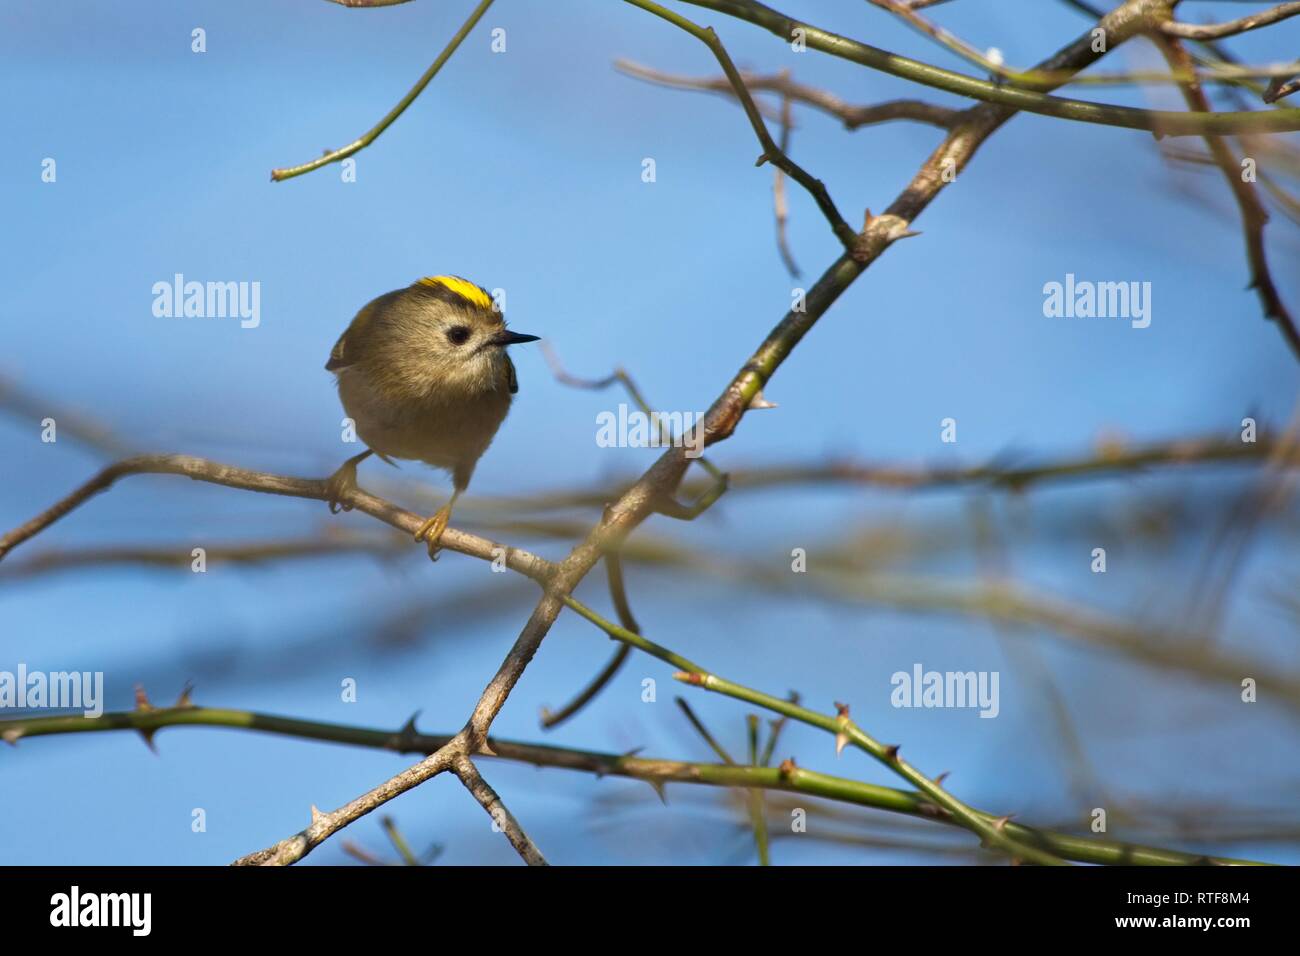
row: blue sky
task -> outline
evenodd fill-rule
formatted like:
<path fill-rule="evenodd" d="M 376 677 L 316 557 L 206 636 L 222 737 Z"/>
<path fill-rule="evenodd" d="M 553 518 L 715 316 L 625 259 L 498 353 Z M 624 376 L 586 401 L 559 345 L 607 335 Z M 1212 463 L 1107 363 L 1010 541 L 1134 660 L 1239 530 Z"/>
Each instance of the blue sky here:
<path fill-rule="evenodd" d="M 511 326 L 545 336 L 575 375 L 599 376 L 624 365 L 659 407 L 702 411 L 789 305 L 792 286 L 773 243 L 770 170 L 753 168 L 758 147 L 738 108 L 719 97 L 654 88 L 612 70 L 619 56 L 674 73 L 715 74 L 707 49 L 662 21 L 620 2 L 501 0 L 408 113 L 357 159 L 357 182 L 342 183 L 337 165 L 276 185 L 268 173 L 354 139 L 399 100 L 470 10 L 468 1 L 355 11 L 320 2 L 147 4 L 124 12 L 79 0 L 54 7 L 13 2 L 0 9 L 1 231 L 0 373 L 59 407 L 91 412 L 136 448 L 198 454 L 249 467 L 321 477 L 348 455 L 326 355 L 356 310 L 373 296 L 431 273 L 456 273 L 507 292 Z M 1084 452 L 1100 436 L 1235 435 L 1243 414 L 1281 425 L 1294 405 L 1298 367 L 1250 292 L 1235 210 L 1220 179 L 1207 172 L 1171 172 L 1145 134 L 1021 115 L 995 136 L 916 227 L 840 299 L 766 390 L 779 409 L 751 417 L 714 459 L 724 466 L 847 455 L 907 463 L 977 462 L 1009 450 L 1031 457 Z M 525 619 L 532 591 L 454 554 L 431 566 L 416 548 L 392 563 L 357 557 L 207 572 L 105 569 L 0 584 L 0 668 L 105 670 L 110 708 L 128 707 L 137 680 L 163 701 L 193 678 L 199 703 L 394 728 L 419 709 L 421 730 L 457 729 Z M 739 681 L 827 706 L 842 698 L 878 737 L 899 741 L 973 803 L 1052 823 L 1077 812 L 1062 796 L 1063 758 L 1031 680 L 1006 682 L 1000 719 L 891 709 L 887 675 L 918 660 L 945 669 L 1012 668 L 1003 639 L 985 622 L 773 597 L 743 582 L 632 569 L 632 600 L 649 635 Z M 300 829 L 312 804 L 333 808 L 402 768 L 406 758 L 225 731 L 177 729 L 159 734 L 157 757 L 128 734 L 37 739 L 0 753 L 0 858 L 11 863 L 221 863 Z M 1295 718 L 1266 701 L 1245 717 L 1215 689 L 1154 675 L 1037 632 L 1024 635 L 1065 687 L 1094 761 L 1118 801 L 1174 791 L 1193 802 L 1295 792 Z M 491 763 L 484 772 L 556 862 L 747 862 L 747 838 L 723 804 L 676 787 L 666 809 L 643 784 Z M 677 713 L 666 667 L 637 658 L 592 709 L 553 734 L 537 730 L 537 707 L 564 702 L 610 653 L 603 635 L 568 615 L 556 626 L 495 726 L 499 735 L 600 749 L 708 759 Z M 320 503 L 248 495 L 168 477 L 132 478 L 64 520 L 26 549 L 136 543 L 173 546 L 373 527 L 362 515 L 331 517 Z M 515 350 L 522 388 L 511 416 L 474 477 L 474 494 L 513 495 L 596 482 L 649 465 L 653 451 L 595 447 L 595 417 L 622 399 L 555 383 L 535 346 Z M 780 563 L 799 542 L 898 519 L 962 524 L 966 498 L 808 489 L 730 497 L 690 529 L 656 519 L 646 531 Z M 886 207 L 940 138 L 939 130 L 899 123 L 847 133 L 831 119 L 800 109 L 791 155 L 825 181 L 848 220 Z M 103 459 L 70 439 L 41 444 L 38 422 L 0 415 L 0 526 L 15 526 L 90 475 Z M 955 32 L 1027 65 L 1086 29 L 1086 20 L 1046 0 L 966 1 L 933 12 Z M 918 94 L 902 81 L 810 53 L 706 10 L 678 8 L 716 28 L 742 68 L 781 69 L 857 103 Z M 1125 561 L 1102 582 L 1047 541 L 1012 557 L 1015 573 L 1088 605 L 1161 616 L 1165 565 Z M 414 841 L 444 843 L 447 863 L 512 862 L 514 854 L 454 781 L 439 779 L 391 805 Z M 1042 286 L 1065 277 L 1152 283 L 1153 323 L 1043 317 Z M 262 323 L 154 317 L 151 287 L 179 272 L 194 280 L 260 282 Z M 867 5 L 823 1 L 781 8 L 901 53 L 960 69 L 946 54 Z M 1089 498 L 1114 517 L 1155 481 L 1033 492 L 1017 514 L 1032 525 Z M 838 247 L 810 199 L 793 189 L 788 241 L 810 284 Z M 1272 656 L 1295 622 L 1246 599 L 1232 606 L 1229 628 Z M 876 766 L 834 758 L 818 733 L 791 728 L 782 746 L 805 764 L 887 783 Z M 786 838 L 780 862 L 896 862 L 917 857 Z M 1278 217 L 1269 244 L 1284 296 L 1300 303 L 1296 228 Z M 435 603 L 406 646 L 377 641 L 378 624 L 412 596 Z M 718 698 L 692 702 L 740 752 L 745 708 Z M 1266 535 L 1243 580 L 1247 596 L 1272 583 L 1282 543 Z M 1169 93 L 1089 86 L 1079 97 L 1178 108 Z M 1289 24 L 1238 43 L 1242 57 L 1279 60 Z M 1104 61 L 1107 69 L 1156 66 L 1154 50 L 1139 46 Z M 507 587 L 488 609 L 455 614 L 459 597 Z M 962 552 L 936 569 L 968 582 L 976 565 Z M 1293 848 L 1233 845 L 1228 852 L 1292 859 Z M 445 491 L 444 477 L 409 463 L 401 473 Z M 1213 496 L 1229 484 L 1180 480 L 1173 488 Z M 378 849 L 383 835 L 367 820 L 348 836 Z M 940 444 L 939 421 L 957 418 L 959 442 Z M 642 678 L 659 680 L 658 704 L 639 701 Z M 361 484 L 393 478 L 381 464 L 365 464 Z M 1240 15 L 1241 5 L 1205 3 L 1195 13 Z M 358 702 L 339 701 L 342 678 L 358 680 Z M 190 833 L 192 808 L 207 810 L 208 832 Z M 506 53 L 489 51 L 491 29 L 506 30 Z M 190 52 L 193 28 L 206 30 L 207 53 Z M 40 181 L 44 158 L 57 160 L 57 182 Z M 604 608 L 596 574 L 581 593 Z M 1178 549 L 1164 556 L 1177 569 L 1196 557 Z M 310 862 L 343 861 L 335 842 Z M 656 182 L 640 181 L 645 157 L 656 160 Z"/>

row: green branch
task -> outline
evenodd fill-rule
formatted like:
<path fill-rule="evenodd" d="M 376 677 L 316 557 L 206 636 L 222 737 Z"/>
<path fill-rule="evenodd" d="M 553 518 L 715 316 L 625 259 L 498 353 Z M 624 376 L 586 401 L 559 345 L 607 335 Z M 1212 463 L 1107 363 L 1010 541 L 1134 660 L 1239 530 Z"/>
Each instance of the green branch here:
<path fill-rule="evenodd" d="M 790 42 L 799 30 L 808 48 L 815 49 L 888 74 L 951 93 L 1028 112 L 1081 122 L 1149 131 L 1162 137 L 1205 134 L 1227 135 L 1300 130 L 1300 109 L 1229 112 L 1185 112 L 1148 110 L 1056 97 L 1021 87 L 992 83 L 904 57 L 799 21 L 753 0 L 684 0 L 694 5 L 704 7 L 750 22 Z"/>
<path fill-rule="evenodd" d="M 1005 830 L 1006 821 L 973 810 L 898 756 L 898 747 L 883 745 L 867 734 L 849 719 L 847 706 L 840 706 L 838 715 L 834 717 L 813 711 L 796 704 L 721 678 L 667 649 L 605 619 L 567 594 L 563 600 L 572 609 L 610 635 L 680 669 L 675 676 L 678 680 L 753 704 L 832 733 L 836 738 L 837 752 L 847 743 L 853 744 L 911 783 L 935 804 L 980 837 L 986 845 L 1000 849 L 1016 858 L 1043 865 L 1059 865 L 1062 861 L 1050 853 L 1021 843 L 1008 835 Z"/>
<path fill-rule="evenodd" d="M 478 5 L 441 53 L 399 103 L 370 130 L 358 139 L 339 149 L 328 152 L 314 160 L 297 166 L 272 170 L 271 177 L 273 181 L 280 181 L 298 176 L 351 156 L 368 146 L 398 118 L 423 91 L 492 4 L 493 0 L 480 0 Z M 390 5 L 401 0 L 393 0 L 389 2 L 336 0 L 346 6 L 377 6 Z"/>
<path fill-rule="evenodd" d="M 682 762 L 564 748 L 489 738 L 488 742 L 497 758 L 534 765 L 642 780 L 658 787 L 670 782 L 725 787 L 755 788 L 797 793 L 950 824 L 954 821 L 944 816 L 923 795 L 806 770 L 787 764 L 780 768 Z M 395 732 L 229 709 L 179 706 L 167 708 L 106 713 L 96 718 L 77 716 L 27 717 L 0 721 L 0 740 L 16 745 L 22 739 L 55 735 L 133 730 L 149 737 L 162 728 L 181 726 L 214 726 L 380 749 L 400 753 L 434 753 L 452 739 L 452 735 L 432 735 L 415 732 L 413 721 Z M 1096 864 L 1155 865 L 1258 865 L 1254 862 L 1081 837 L 1009 823 L 1005 831 L 1017 839 L 1067 859 Z"/>
<path fill-rule="evenodd" d="M 771 137 L 764 120 L 743 79 L 712 27 L 701 27 L 688 19 L 649 0 L 625 0 L 630 3 L 655 15 L 689 33 L 706 44 L 717 59 L 743 108 L 750 123 L 763 149 L 756 165 L 769 161 L 795 180 L 812 195 L 836 235 L 847 248 L 852 248 L 856 240 L 856 233 L 841 216 L 823 183 L 792 161 Z"/>

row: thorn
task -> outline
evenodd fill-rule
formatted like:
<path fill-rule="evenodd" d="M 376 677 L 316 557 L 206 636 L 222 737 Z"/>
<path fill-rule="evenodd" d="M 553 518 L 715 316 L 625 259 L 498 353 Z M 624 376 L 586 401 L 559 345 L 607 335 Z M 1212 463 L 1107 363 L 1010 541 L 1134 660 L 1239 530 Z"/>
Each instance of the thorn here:
<path fill-rule="evenodd" d="M 667 807 L 668 801 L 666 793 L 666 789 L 663 781 L 659 780 L 647 780 L 646 783 L 655 791 L 662 803 Z"/>
<path fill-rule="evenodd" d="M 792 757 L 784 760 L 778 767 L 779 773 L 784 777 L 790 777 L 798 768 L 795 759 Z"/>
<path fill-rule="evenodd" d="M 877 233 L 883 232 L 883 236 L 886 241 L 891 242 L 918 235 L 922 233 L 911 229 L 911 222 L 897 215 L 885 214 L 873 220 L 873 231 Z M 880 222 L 881 226 L 874 226 L 875 222 Z"/>
<path fill-rule="evenodd" d="M 313 826 L 325 819 L 325 815 L 313 804 L 311 807 L 311 820 Z"/>
<path fill-rule="evenodd" d="M 417 709 L 408 719 L 399 730 L 396 736 L 396 745 L 403 752 L 414 749 L 417 734 L 416 721 L 421 712 Z"/>
<path fill-rule="evenodd" d="M 749 410 L 758 410 L 774 408 L 778 407 L 777 403 L 772 402 L 766 399 L 761 389 L 760 389 L 751 400 L 748 406 Z"/>
<path fill-rule="evenodd" d="M 941 787 L 946 779 L 950 775 L 950 771 L 944 771 L 934 778 L 934 782 Z"/>
<path fill-rule="evenodd" d="M 153 739 L 156 732 L 156 729 L 138 729 L 137 731 L 150 751 L 157 755 L 158 753 Z"/>
<path fill-rule="evenodd" d="M 993 828 L 999 832 L 1003 832 L 1007 824 L 1015 814 L 1008 814 L 998 818 L 998 819 L 993 822 Z"/>
<path fill-rule="evenodd" d="M 836 721 L 840 729 L 835 738 L 836 754 L 838 758 L 849 742 L 849 738 L 846 729 L 850 722 L 848 705 L 839 701 L 835 701 L 834 706 L 837 712 Z"/>
<path fill-rule="evenodd" d="M 770 158 L 766 151 L 759 156 L 755 162 L 755 167 L 760 167 L 766 163 L 769 162 Z"/>
<path fill-rule="evenodd" d="M 13 728 L 4 731 L 0 736 L 4 742 L 16 747 L 18 741 L 23 735 L 23 731 L 18 728 Z"/>
<path fill-rule="evenodd" d="M 485 737 L 480 745 L 477 753 L 488 756 L 499 756 L 497 752 L 492 748 L 489 739 Z"/>
<path fill-rule="evenodd" d="M 1264 104 L 1271 104 L 1277 101 L 1284 95 L 1282 92 L 1285 84 L 1282 77 L 1277 77 L 1272 80 L 1269 86 L 1264 92 L 1261 97 Z"/>
<path fill-rule="evenodd" d="M 899 746 L 900 745 L 893 744 L 884 746 L 883 751 L 888 760 L 894 761 L 898 760 Z"/>
<path fill-rule="evenodd" d="M 138 711 L 151 711 L 155 709 L 151 704 L 143 687 L 141 684 L 136 684 L 134 689 L 135 703 L 135 709 Z"/>
<path fill-rule="evenodd" d="M 192 682 L 187 680 L 180 693 L 174 706 L 177 708 L 191 708 L 195 706 L 192 702 L 191 697 L 193 686 Z"/>
<path fill-rule="evenodd" d="M 635 757 L 645 749 L 644 746 L 638 746 L 625 752 L 620 755 L 623 758 Z"/>
<path fill-rule="evenodd" d="M 871 211 L 868 207 L 864 213 L 863 225 L 862 232 L 866 232 L 870 226 L 873 219 Z"/>

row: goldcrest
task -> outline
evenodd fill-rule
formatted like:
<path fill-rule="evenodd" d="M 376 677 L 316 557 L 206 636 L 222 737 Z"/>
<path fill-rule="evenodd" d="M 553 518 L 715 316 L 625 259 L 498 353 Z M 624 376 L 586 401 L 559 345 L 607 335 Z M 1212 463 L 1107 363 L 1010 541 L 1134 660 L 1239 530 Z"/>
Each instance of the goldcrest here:
<path fill-rule="evenodd" d="M 348 460 L 328 482 L 330 511 L 338 511 L 342 494 L 356 487 L 356 465 L 373 453 L 385 459 L 419 460 L 451 473 L 454 493 L 448 503 L 420 527 L 415 539 L 426 541 L 432 558 L 457 499 L 468 485 L 476 465 L 506 417 L 518 387 L 516 371 L 505 349 L 511 345 L 538 340 L 538 336 L 509 331 L 491 296 L 479 286 L 455 275 L 425 277 L 405 288 L 383 294 L 363 307 L 336 343 L 324 368 L 335 373 L 341 402 L 368 450 Z"/>

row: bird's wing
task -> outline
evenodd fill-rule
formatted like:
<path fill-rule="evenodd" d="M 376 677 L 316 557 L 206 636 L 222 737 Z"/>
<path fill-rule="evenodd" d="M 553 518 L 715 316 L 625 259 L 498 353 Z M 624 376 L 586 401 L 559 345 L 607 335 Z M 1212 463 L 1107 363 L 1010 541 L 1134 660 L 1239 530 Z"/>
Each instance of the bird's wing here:
<path fill-rule="evenodd" d="M 516 394 L 519 390 L 519 386 L 515 368 L 510 358 L 507 356 L 505 357 L 507 372 L 509 393 Z"/>
<path fill-rule="evenodd" d="M 363 307 L 339 338 L 331 351 L 329 359 L 325 366 L 326 370 L 335 371 L 355 364 L 363 358 L 361 345 L 365 340 L 363 333 L 374 321 L 377 313 L 376 305 L 394 295 L 390 293 L 374 300 Z"/>
<path fill-rule="evenodd" d="M 349 354 L 348 345 L 348 339 L 351 326 L 339 338 L 331 351 L 328 361 L 324 366 L 326 370 L 334 371 L 350 365 L 355 359 Z"/>

